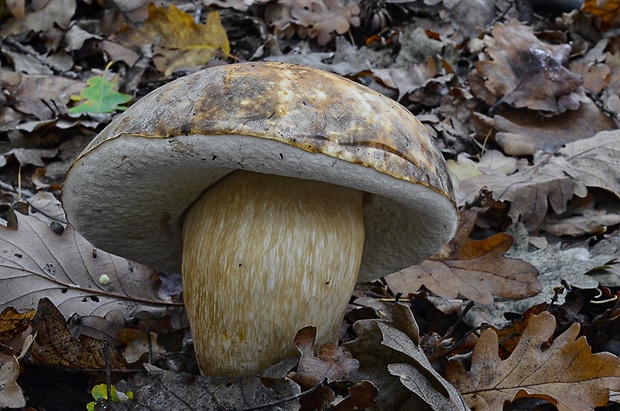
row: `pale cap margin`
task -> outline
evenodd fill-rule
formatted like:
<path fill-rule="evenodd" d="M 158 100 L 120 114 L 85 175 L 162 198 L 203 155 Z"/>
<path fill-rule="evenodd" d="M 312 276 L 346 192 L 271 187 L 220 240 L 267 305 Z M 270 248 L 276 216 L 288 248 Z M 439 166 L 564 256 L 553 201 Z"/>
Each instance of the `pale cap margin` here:
<path fill-rule="evenodd" d="M 365 242 L 359 281 L 368 281 L 420 262 L 437 252 L 455 233 L 458 217 L 451 184 L 445 162 L 425 128 L 408 110 L 381 94 L 336 75 L 324 71 L 283 63 L 242 63 L 206 69 L 176 80 L 150 93 L 120 115 L 89 144 L 68 171 L 63 186 L 63 205 L 70 223 L 96 247 L 164 271 L 181 272 L 182 222 L 184 212 L 203 191 L 227 174 L 237 169 L 327 182 L 367 192 L 364 208 Z"/>

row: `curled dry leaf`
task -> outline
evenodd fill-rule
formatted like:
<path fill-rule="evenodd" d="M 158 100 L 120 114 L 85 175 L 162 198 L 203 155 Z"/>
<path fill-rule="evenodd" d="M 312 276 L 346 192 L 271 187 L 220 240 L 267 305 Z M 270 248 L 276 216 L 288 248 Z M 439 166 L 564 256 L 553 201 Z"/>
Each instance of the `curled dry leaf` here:
<path fill-rule="evenodd" d="M 26 403 L 21 387 L 17 384 L 17 380 L 20 374 L 20 367 L 19 360 L 28 352 L 33 341 L 32 334 L 24 340 L 19 358 L 12 355 L 0 354 L 0 409 L 9 408 L 18 408 L 25 407 Z"/>
<path fill-rule="evenodd" d="M 133 363 L 139 361 L 144 354 L 150 353 L 153 358 L 152 361 L 156 361 L 166 352 L 165 348 L 157 340 L 157 334 L 149 331 L 147 336 L 147 332 L 135 329 L 125 328 L 118 331 L 118 339 L 127 346 L 123 349 L 122 354 L 128 363 Z"/>
<path fill-rule="evenodd" d="M 153 310 L 166 308 L 175 305 L 165 300 L 158 290 L 158 278 L 155 272 L 143 266 L 131 263 L 124 259 L 96 249 L 69 226 L 62 235 L 55 234 L 49 227 L 34 217 L 18 215 L 18 230 L 0 227 L 0 286 L 4 290 L 0 295 L 0 307 L 13 307 L 18 310 L 26 310 L 35 307 L 41 298 L 48 297 L 67 316 L 74 314 L 103 316 L 111 310 L 119 310 L 127 317 L 147 308 Z"/>
<path fill-rule="evenodd" d="M 497 132 L 495 136 L 495 140 L 507 155 L 531 155 L 540 150 L 550 154 L 570 142 L 591 137 L 599 131 L 615 129 L 616 125 L 614 121 L 603 113 L 589 97 L 578 109 L 548 118 L 539 116 L 537 112 L 512 109 L 498 109 L 493 121 Z"/>
<path fill-rule="evenodd" d="M 299 383 L 303 390 L 311 388 L 320 382 L 325 379 L 328 383 L 334 381 L 345 380 L 353 372 L 357 369 L 359 365 L 358 361 L 354 359 L 346 348 L 337 345 L 333 343 L 328 343 L 323 345 L 319 348 L 317 357 L 314 354 L 314 346 L 316 335 L 316 327 L 305 327 L 297 333 L 294 342 L 301 354 L 301 357 L 296 372 L 289 377 Z"/>
<path fill-rule="evenodd" d="M 559 114 L 569 109 L 578 109 L 581 97 L 574 93 L 579 90 L 583 80 L 564 66 L 568 59 L 571 49 L 567 44 L 551 45 L 540 41 L 534 34 L 531 28 L 515 20 L 505 23 L 496 23 L 492 32 L 495 43 L 487 51 L 492 60 L 482 60 L 476 66 L 478 72 L 486 79 L 484 83 L 487 89 L 503 102 L 518 108 L 526 108 Z"/>
<path fill-rule="evenodd" d="M 588 139 L 579 140 L 567 145 L 563 148 L 559 150 L 559 154 L 564 157 L 570 166 L 579 173 L 580 180 L 588 187 L 602 188 L 612 193 L 620 199 L 620 131 L 614 130 L 612 131 L 603 131 Z"/>
<path fill-rule="evenodd" d="M 360 368 L 356 375 L 356 379 L 373 381 L 379 390 L 375 406 L 367 409 L 374 411 L 381 410 L 388 411 L 406 409 L 427 409 L 453 411 L 467 409 L 458 391 L 434 370 L 422 349 L 415 341 L 419 341 L 418 327 L 409 308 L 398 304 L 392 307 L 394 322 L 373 319 L 357 321 L 353 327 L 358 338 L 344 345 L 360 363 Z"/>
<path fill-rule="evenodd" d="M 415 292 L 423 285 L 436 294 L 446 298 L 454 298 L 460 295 L 475 302 L 486 304 L 492 303 L 495 296 L 506 298 L 518 299 L 537 294 L 542 288 L 537 278 L 538 270 L 530 264 L 520 260 L 503 257 L 504 253 L 511 247 L 513 240 L 508 234 L 500 233 L 481 241 L 472 240 L 469 235 L 473 229 L 477 215 L 475 211 L 469 210 L 461 214 L 460 226 L 454 238 L 439 253 L 420 264 L 389 275 L 384 278 L 394 292 L 408 293 Z"/>
<path fill-rule="evenodd" d="M 33 348 L 32 355 L 35 360 L 46 365 L 80 369 L 99 370 L 106 369 L 106 361 L 113 370 L 125 370 L 129 368 L 123 356 L 106 342 L 85 336 L 81 336 L 79 340 L 72 336 L 63 316 L 49 299 L 43 297 L 38 304 L 36 315 L 33 320 L 33 328 L 36 333 L 36 344 Z"/>
<path fill-rule="evenodd" d="M 554 405 L 560 411 L 587 411 L 607 404 L 610 390 L 620 390 L 620 359 L 615 355 L 608 353 L 593 354 L 584 336 L 576 339 L 579 332 L 579 324 L 574 324 L 566 331 L 560 335 L 547 347 L 545 346 L 555 330 L 555 319 L 550 313 L 545 312 L 531 319 L 520 340 L 510 357 L 502 361 L 498 355 L 498 343 L 497 334 L 491 330 L 484 331 L 474 349 L 469 372 L 458 360 L 451 360 L 446 371 L 446 378 L 456 386 L 465 398 L 468 406 L 480 410 L 501 410 L 505 402 L 528 397 L 544 399 Z"/>
<path fill-rule="evenodd" d="M 329 383 L 342 380 L 346 381 L 351 373 L 357 370 L 359 363 L 351 355 L 347 349 L 332 343 L 323 344 L 319 349 L 316 357 L 314 353 L 314 346 L 316 335 L 316 327 L 306 327 L 297 332 L 294 342 L 301 354 L 300 360 L 296 372 L 290 374 L 290 378 L 299 384 L 304 392 L 314 387 L 322 381 Z M 324 408 L 335 400 L 335 393 L 327 386 L 320 386 L 309 395 L 305 395 L 300 399 L 301 409 L 307 411 Z"/>

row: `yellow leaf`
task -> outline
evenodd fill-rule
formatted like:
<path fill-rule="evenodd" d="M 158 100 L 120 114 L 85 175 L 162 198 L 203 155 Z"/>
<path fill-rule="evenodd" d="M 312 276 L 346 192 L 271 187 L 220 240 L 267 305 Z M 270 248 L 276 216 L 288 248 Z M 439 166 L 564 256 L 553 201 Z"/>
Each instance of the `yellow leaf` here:
<path fill-rule="evenodd" d="M 125 31 L 120 33 L 119 40 L 139 45 L 154 44 L 154 63 L 157 69 L 167 76 L 178 69 L 196 67 L 203 65 L 219 55 L 226 57 L 230 55 L 230 46 L 226 32 L 222 25 L 219 13 L 215 11 L 209 14 L 205 24 L 196 23 L 192 16 L 180 10 L 173 5 L 168 9 L 149 4 L 149 16 L 144 25 L 136 31 L 129 34 Z"/>
<path fill-rule="evenodd" d="M 600 20 L 601 28 L 606 30 L 612 27 L 617 27 L 620 22 L 620 0 L 585 0 L 583 7 L 583 11 L 588 14 L 592 15 L 596 18 Z"/>

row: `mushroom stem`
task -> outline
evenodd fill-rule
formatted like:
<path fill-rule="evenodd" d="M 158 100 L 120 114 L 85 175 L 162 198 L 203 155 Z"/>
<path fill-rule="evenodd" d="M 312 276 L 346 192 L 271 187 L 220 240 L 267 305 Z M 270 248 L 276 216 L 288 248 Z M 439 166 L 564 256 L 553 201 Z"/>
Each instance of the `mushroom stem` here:
<path fill-rule="evenodd" d="M 317 326 L 317 344 L 337 341 L 345 310 L 356 282 L 363 249 L 364 235 L 361 192 L 327 183 L 236 170 L 208 189 L 188 210 L 183 227 L 183 269 L 184 299 L 191 326 L 198 363 L 204 375 L 242 376 L 255 374 L 284 359 L 298 354 L 293 343 L 296 332 L 306 326 Z"/>

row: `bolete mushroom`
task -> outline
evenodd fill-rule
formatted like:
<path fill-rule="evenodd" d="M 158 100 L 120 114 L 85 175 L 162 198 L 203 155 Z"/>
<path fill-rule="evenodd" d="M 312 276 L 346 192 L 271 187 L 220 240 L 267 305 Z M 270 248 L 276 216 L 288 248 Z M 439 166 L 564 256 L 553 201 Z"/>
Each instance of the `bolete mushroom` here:
<path fill-rule="evenodd" d="M 234 376 L 254 374 L 297 352 L 292 342 L 297 331 L 307 325 L 317 326 L 317 342 L 337 341 L 343 316 L 356 281 L 371 280 L 420 262 L 439 250 L 456 232 L 457 213 L 446 165 L 424 126 L 405 108 L 381 94 L 342 77 L 307 67 L 278 63 L 243 63 L 210 68 L 178 79 L 150 93 L 120 115 L 87 146 L 68 170 L 63 188 L 63 204 L 71 225 L 95 246 L 158 269 L 182 273 L 185 302 L 200 368 L 204 374 Z"/>

